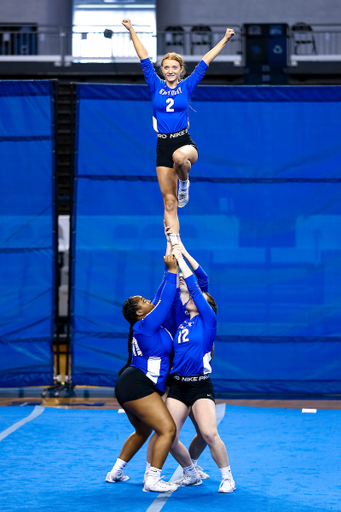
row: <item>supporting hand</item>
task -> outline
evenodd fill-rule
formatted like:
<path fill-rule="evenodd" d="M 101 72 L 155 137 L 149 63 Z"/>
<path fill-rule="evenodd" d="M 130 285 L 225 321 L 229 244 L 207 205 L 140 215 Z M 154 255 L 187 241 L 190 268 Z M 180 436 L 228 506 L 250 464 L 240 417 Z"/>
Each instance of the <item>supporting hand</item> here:
<path fill-rule="evenodd" d="M 166 255 L 168 256 L 164 256 L 164 260 L 165 264 L 170 272 L 172 273 L 176 273 L 177 271 L 177 262 L 176 258 L 172 255 Z"/>
<path fill-rule="evenodd" d="M 169 236 L 170 233 L 172 232 L 170 227 L 166 225 L 165 218 L 163 222 L 164 224 L 164 233 L 166 237 L 167 243 L 171 243 Z"/>
<path fill-rule="evenodd" d="M 181 246 L 178 244 L 174 244 L 172 247 L 172 253 L 175 257 L 177 261 L 178 262 L 180 261 L 178 260 L 183 260 L 183 256 L 181 250 Z"/>

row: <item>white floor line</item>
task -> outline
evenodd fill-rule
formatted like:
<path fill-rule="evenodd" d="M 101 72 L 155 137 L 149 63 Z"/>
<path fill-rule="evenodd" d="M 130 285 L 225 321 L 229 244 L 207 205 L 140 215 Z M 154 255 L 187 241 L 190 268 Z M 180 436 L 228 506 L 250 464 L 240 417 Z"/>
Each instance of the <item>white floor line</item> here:
<path fill-rule="evenodd" d="M 1 441 L 9 435 L 18 429 L 22 426 L 31 421 L 43 413 L 45 408 L 41 406 L 35 406 L 34 410 L 32 411 L 30 415 L 16 423 L 2 432 L 0 434 L 0 441 Z"/>
<path fill-rule="evenodd" d="M 160 512 L 163 507 L 166 503 L 169 498 L 173 493 L 160 493 L 154 500 L 147 510 L 146 512 Z M 216 404 L 217 426 L 221 422 L 225 415 L 226 408 L 226 404 Z M 182 468 L 179 464 L 169 481 L 171 482 L 181 478 L 183 473 Z"/>

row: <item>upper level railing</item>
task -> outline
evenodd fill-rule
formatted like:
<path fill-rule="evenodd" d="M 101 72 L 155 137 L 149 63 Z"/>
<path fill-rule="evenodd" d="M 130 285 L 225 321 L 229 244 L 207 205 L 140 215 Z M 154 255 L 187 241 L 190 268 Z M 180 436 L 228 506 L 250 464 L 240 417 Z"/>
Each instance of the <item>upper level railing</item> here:
<path fill-rule="evenodd" d="M 28 25 L 0 24 L 0 61 L 38 61 L 53 62 L 57 65 L 69 65 L 73 62 L 121 62 L 138 61 L 129 33 L 122 25 L 107 27 L 102 26 L 82 27 L 71 26 L 67 27 Z M 222 25 L 196 26 L 186 26 L 179 27 L 170 27 L 156 34 L 151 30 L 136 31 L 152 59 L 159 62 L 162 55 L 171 51 L 184 55 L 186 61 L 197 61 L 224 36 L 226 27 Z M 323 25 L 311 25 L 301 29 L 290 28 L 288 34 L 288 65 L 296 65 L 301 61 L 341 61 L 341 25 Z M 235 35 L 218 56 L 215 61 L 231 62 L 239 66 L 244 64 L 244 49 L 245 37 L 242 27 L 232 25 Z"/>
<path fill-rule="evenodd" d="M 185 56 L 186 61 L 197 61 L 224 37 L 226 30 L 226 25 L 213 25 L 209 26 L 205 25 L 184 25 L 181 27 L 169 27 L 163 31 L 158 31 L 158 62 L 164 54 L 174 51 Z M 231 39 L 225 46 L 216 59 L 218 61 L 232 62 L 236 65 L 241 65 L 243 52 L 242 27 L 236 25 L 228 26 L 235 31 L 235 35 Z"/>
<path fill-rule="evenodd" d="M 320 24 L 308 25 L 302 24 L 302 29 L 298 25 L 291 27 L 289 36 L 290 46 L 289 52 L 291 65 L 295 65 L 301 61 L 341 61 L 341 25 L 337 24 Z"/>

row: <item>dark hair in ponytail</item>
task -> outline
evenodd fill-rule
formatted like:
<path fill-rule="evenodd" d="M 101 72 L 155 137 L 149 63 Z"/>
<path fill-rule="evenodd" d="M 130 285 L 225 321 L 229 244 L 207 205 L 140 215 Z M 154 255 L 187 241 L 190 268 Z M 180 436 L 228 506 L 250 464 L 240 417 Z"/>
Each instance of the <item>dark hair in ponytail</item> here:
<path fill-rule="evenodd" d="M 136 303 L 135 297 L 129 297 L 123 304 L 122 312 L 125 319 L 130 323 L 130 327 L 128 339 L 128 358 L 127 362 L 123 368 L 117 374 L 120 375 L 124 372 L 124 370 L 130 366 L 132 359 L 132 349 L 133 329 L 133 325 L 137 322 L 136 312 L 138 308 L 137 301 Z"/>
<path fill-rule="evenodd" d="M 216 315 L 217 315 L 217 305 L 214 299 L 208 292 L 204 292 L 204 293 L 206 297 L 207 302 L 211 307 Z"/>

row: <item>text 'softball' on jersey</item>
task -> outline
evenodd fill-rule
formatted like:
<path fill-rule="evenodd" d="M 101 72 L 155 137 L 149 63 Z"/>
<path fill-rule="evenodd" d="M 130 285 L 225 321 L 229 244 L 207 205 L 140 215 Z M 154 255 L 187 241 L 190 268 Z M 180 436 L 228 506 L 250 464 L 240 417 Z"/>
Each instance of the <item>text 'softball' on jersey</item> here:
<path fill-rule="evenodd" d="M 131 366 L 141 369 L 147 377 L 151 379 L 159 390 L 165 391 L 166 387 L 166 382 L 169 370 L 170 356 L 173 346 L 173 339 L 170 333 L 162 325 L 172 305 L 176 291 L 176 274 L 167 272 L 166 279 L 158 302 L 152 311 L 146 315 L 143 319 L 135 323 L 133 329 L 132 351 L 133 355 Z"/>
<path fill-rule="evenodd" d="M 193 91 L 202 79 L 208 67 L 204 61 L 200 62 L 190 76 L 183 80 L 173 89 L 170 88 L 166 85 L 165 80 L 161 80 L 156 73 L 149 58 L 141 60 L 142 69 L 146 80 L 151 92 L 153 107 L 153 126 L 154 130 L 160 133 L 172 133 L 180 131 L 188 127 L 189 125 L 188 108 Z"/>
<path fill-rule="evenodd" d="M 210 363 L 213 343 L 216 335 L 217 325 L 216 315 L 202 293 L 193 275 L 185 279 L 186 283 L 191 296 L 197 307 L 199 314 L 190 319 L 185 315 L 183 309 L 181 301 L 175 306 L 177 311 L 177 323 L 179 326 L 173 342 L 174 352 L 173 366 L 171 370 L 171 374 L 178 374 L 183 376 L 202 375 L 213 372 Z"/>

